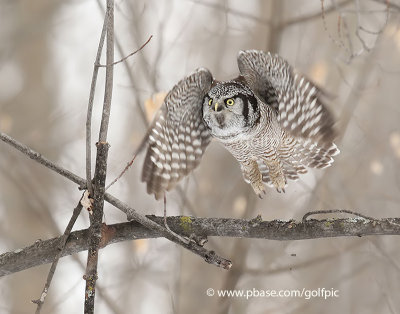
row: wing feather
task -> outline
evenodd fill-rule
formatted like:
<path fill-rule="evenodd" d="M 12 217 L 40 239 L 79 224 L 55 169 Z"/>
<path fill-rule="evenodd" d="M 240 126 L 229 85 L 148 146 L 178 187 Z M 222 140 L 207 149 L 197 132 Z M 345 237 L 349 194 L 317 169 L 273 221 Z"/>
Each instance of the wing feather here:
<path fill-rule="evenodd" d="M 177 83 L 167 95 L 158 113 L 151 126 L 151 131 L 149 137 L 149 143 L 142 171 L 142 181 L 147 183 L 147 193 L 154 194 L 156 199 L 162 198 L 164 192 L 171 189 L 184 177 L 197 167 L 205 150 L 211 140 L 211 135 L 202 118 L 202 107 L 204 98 L 210 89 L 213 79 L 211 73 L 206 69 L 198 69 L 197 71 Z"/>
<path fill-rule="evenodd" d="M 241 75 L 243 76 L 251 89 L 276 110 L 281 126 L 294 137 L 299 137 L 305 139 L 311 139 L 324 147 L 331 147 L 335 137 L 334 124 L 334 120 L 332 116 L 321 100 L 321 90 L 305 77 L 297 72 L 290 66 L 286 60 L 276 55 L 255 50 L 249 50 L 247 51 L 240 51 L 238 57 L 238 64 Z"/>

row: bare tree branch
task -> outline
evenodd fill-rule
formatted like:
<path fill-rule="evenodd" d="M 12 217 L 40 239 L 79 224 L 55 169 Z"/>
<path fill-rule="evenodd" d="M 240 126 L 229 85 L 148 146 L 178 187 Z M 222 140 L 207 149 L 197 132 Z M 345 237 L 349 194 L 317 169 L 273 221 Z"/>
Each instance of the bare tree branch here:
<path fill-rule="evenodd" d="M 169 233 L 167 229 L 163 227 L 164 220 L 159 224 L 151 220 L 146 216 L 140 214 L 121 201 L 107 193 L 105 195 L 105 200 L 107 201 L 127 214 L 128 220 L 134 220 L 138 222 L 142 225 L 150 229 L 158 232 L 168 239 L 178 244 L 199 256 L 203 257 L 205 261 L 216 266 L 221 267 L 225 269 L 230 269 L 232 265 L 231 261 L 219 256 L 213 251 L 209 251 L 202 247 L 202 239 L 196 239 L 187 243 L 176 237 L 173 234 Z"/>
<path fill-rule="evenodd" d="M 104 197 L 106 201 L 113 205 L 122 211 L 127 215 L 128 220 L 134 220 L 149 228 L 153 228 L 165 237 L 175 243 L 184 247 L 197 255 L 203 257 L 206 261 L 214 264 L 214 265 L 228 269 L 231 267 L 231 262 L 228 260 L 213 253 L 213 258 L 210 260 L 210 252 L 202 247 L 198 244 L 192 241 L 192 242 L 188 244 L 181 241 L 177 238 L 172 236 L 166 229 L 155 223 L 139 213 L 129 206 L 108 193 L 105 193 Z M 9 136 L 0 132 L 0 139 L 14 147 L 32 159 L 52 170 L 60 174 L 83 187 L 85 186 L 85 180 L 82 178 L 63 168 L 50 161 L 25 145 L 20 143 Z"/>
<path fill-rule="evenodd" d="M 0 140 L 10 145 L 18 150 L 27 156 L 31 159 L 41 164 L 51 170 L 72 181 L 79 185 L 81 189 L 84 189 L 86 185 L 86 180 L 80 177 L 51 161 L 45 157 L 43 157 L 40 153 L 35 151 L 29 147 L 19 142 L 8 135 L 4 133 L 0 132 Z"/>
<path fill-rule="evenodd" d="M 91 85 L 88 106 L 87 112 L 86 129 L 86 176 L 87 188 L 90 194 L 93 195 L 93 189 L 91 179 L 92 181 L 91 166 L 91 124 L 94 98 L 96 86 L 100 60 L 104 42 L 106 31 L 106 17 L 104 20 L 102 31 L 100 38 L 94 66 Z"/>
<path fill-rule="evenodd" d="M 140 104 L 140 99 L 137 94 L 138 93 L 134 93 L 134 97 L 136 98 L 136 102 L 139 113 L 143 121 L 146 128 L 148 127 L 148 122 L 147 122 L 145 113 L 141 105 Z M 123 64 L 125 68 L 127 76 L 128 76 L 130 81 L 133 87 L 135 84 L 133 73 L 130 68 L 127 62 L 124 62 Z M 125 55 L 124 50 L 120 41 L 118 38 L 118 34 L 114 34 L 115 45 L 121 56 Z M 103 14 L 105 13 L 105 9 L 102 4 L 100 0 L 95 1 L 98 5 L 100 9 Z"/>
<path fill-rule="evenodd" d="M 400 5 L 395 3 L 392 2 L 394 1 L 386 0 L 373 0 L 376 2 L 384 4 L 389 7 L 397 10 L 400 10 Z"/>
<path fill-rule="evenodd" d="M 200 5 L 213 8 L 217 10 L 219 10 L 226 14 L 233 14 L 233 15 L 248 19 L 253 20 L 261 24 L 267 25 L 271 25 L 271 21 L 243 12 L 230 8 L 227 6 L 214 3 L 195 0 L 187 0 L 187 1 L 195 3 L 198 5 Z"/>
<path fill-rule="evenodd" d="M 107 172 L 107 162 L 109 145 L 107 142 L 107 136 L 111 107 L 113 87 L 113 78 L 114 66 L 106 67 L 105 90 L 101 123 L 99 133 L 99 139 L 97 145 L 96 166 L 93 181 L 93 213 L 89 216 L 90 220 L 89 237 L 89 243 L 86 272 L 84 278 L 86 281 L 85 292 L 84 313 L 94 313 L 94 306 L 97 277 L 98 253 L 100 246 L 100 242 L 102 237 L 101 230 L 103 215 L 106 174 Z M 107 0 L 107 7 L 105 20 L 106 28 L 106 63 L 111 65 L 114 61 L 114 0 Z"/>
<path fill-rule="evenodd" d="M 325 214 L 340 213 L 344 213 L 352 215 L 365 219 L 370 220 L 374 220 L 374 218 L 361 214 L 357 213 L 353 211 L 342 209 L 334 209 L 330 210 L 321 210 L 309 212 L 304 215 L 302 219 L 302 221 L 306 221 L 306 219 L 310 216 L 320 214 Z"/>
<path fill-rule="evenodd" d="M 346 218 L 333 218 L 329 219 L 297 221 L 292 220 L 286 221 L 277 220 L 269 221 L 263 221 L 260 217 L 250 220 L 222 218 L 198 218 L 186 216 L 167 217 L 168 226 L 175 232 L 189 237 L 194 235 L 205 238 L 209 236 L 264 239 L 281 241 L 341 237 L 376 235 L 400 235 L 400 218 L 383 218 L 370 220 L 358 217 Z M 39 240 L 30 246 L 0 255 L 0 276 L 4 276 L 36 266 L 52 262 L 59 251 L 58 249 L 62 240 L 62 236 L 43 241 Z M 111 244 L 131 240 L 155 238 L 165 235 L 153 229 L 149 229 L 136 222 L 132 221 L 110 225 L 103 225 L 101 231 L 101 248 Z M 71 233 L 65 246 L 62 256 L 70 255 L 88 249 L 88 243 L 89 229 L 76 231 Z M 160 216 L 146 216 L 153 222 L 161 227 L 164 217 Z"/>
<path fill-rule="evenodd" d="M 150 36 L 146 42 L 139 48 L 133 52 L 129 54 L 121 59 L 112 63 L 113 64 L 99 65 L 99 67 L 104 67 L 113 66 L 122 62 L 128 59 L 128 58 L 132 56 L 143 49 L 150 41 L 152 39 L 153 35 L 150 35 Z"/>
<path fill-rule="evenodd" d="M 120 174 L 107 185 L 105 189 L 107 190 L 121 178 L 132 165 L 136 158 L 138 154 L 142 152 L 145 147 L 146 149 L 147 141 L 148 143 L 148 138 L 152 130 L 149 126 L 145 135 L 142 139 L 141 142 L 134 153 L 132 158 L 127 164 L 124 169 L 120 172 Z"/>
<path fill-rule="evenodd" d="M 323 13 L 326 15 L 337 10 L 338 9 L 347 5 L 353 1 L 351 0 L 346 0 L 336 5 L 332 5 L 328 8 L 323 11 L 323 12 L 320 10 L 316 12 L 286 20 L 286 21 L 282 22 L 279 26 L 281 28 L 289 26 L 296 24 L 307 22 L 316 18 L 320 18 Z"/>

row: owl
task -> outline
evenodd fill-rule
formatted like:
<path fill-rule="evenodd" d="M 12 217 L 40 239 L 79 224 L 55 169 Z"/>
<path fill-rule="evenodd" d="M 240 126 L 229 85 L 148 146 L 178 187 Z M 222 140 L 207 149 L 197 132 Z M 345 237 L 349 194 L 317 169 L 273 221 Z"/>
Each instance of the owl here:
<path fill-rule="evenodd" d="M 265 192 L 265 185 L 273 187 L 279 192 L 284 192 L 288 179 L 295 180 L 302 174 L 307 172 L 307 167 L 316 168 L 323 168 L 331 165 L 339 150 L 333 142 L 335 135 L 333 127 L 334 119 L 322 102 L 323 93 L 305 77 L 296 71 L 280 56 L 255 50 L 239 51 L 237 59 L 240 75 L 231 81 L 216 81 L 208 69 L 201 68 L 177 83 L 167 95 L 149 130 L 148 145 L 142 172 L 142 181 L 147 184 L 147 193 L 155 195 L 156 200 L 160 198 L 199 165 L 201 158 L 212 138 L 220 142 L 238 161 L 245 181 L 250 184 L 256 194 L 261 198 Z"/>

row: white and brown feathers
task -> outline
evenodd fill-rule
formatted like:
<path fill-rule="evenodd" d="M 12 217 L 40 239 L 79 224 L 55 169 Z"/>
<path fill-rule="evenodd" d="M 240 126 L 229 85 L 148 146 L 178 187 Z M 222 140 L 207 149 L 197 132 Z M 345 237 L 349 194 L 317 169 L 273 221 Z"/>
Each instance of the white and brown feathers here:
<path fill-rule="evenodd" d="M 293 180 L 299 179 L 299 175 L 307 172 L 306 166 L 313 168 L 324 168 L 329 166 L 334 162 L 333 157 L 339 153 L 337 146 L 332 142 L 335 137 L 333 117 L 321 101 L 322 92 L 306 78 L 297 72 L 281 57 L 260 51 L 239 51 L 238 62 L 240 72 L 253 92 L 257 95 L 266 103 L 275 109 L 279 121 L 282 128 L 282 144 L 277 151 L 285 178 Z M 258 165 L 264 182 L 271 186 L 275 186 L 271 180 L 268 167 L 263 161 L 257 160 Z"/>
<path fill-rule="evenodd" d="M 252 50 L 239 52 L 238 59 L 239 71 L 246 81 L 252 91 L 278 110 L 278 118 L 283 128 L 295 136 L 311 140 L 324 146 L 332 144 L 335 134 L 333 127 L 334 121 L 331 115 L 320 99 L 321 95 L 321 91 L 305 77 L 294 71 L 287 61 L 277 55 L 273 56 L 269 53 L 265 53 L 261 51 Z"/>
<path fill-rule="evenodd" d="M 176 184 L 180 180 L 198 166 L 202 156 L 211 138 L 210 133 L 202 119 L 202 108 L 203 100 L 210 88 L 213 80 L 210 72 L 205 69 L 199 69 L 194 73 L 180 81 L 167 95 L 161 108 L 153 122 L 151 128 L 151 132 L 149 136 L 149 145 L 143 166 L 142 177 L 142 181 L 147 183 L 147 193 L 154 194 L 156 199 L 162 197 L 164 192 L 173 188 Z"/>
<path fill-rule="evenodd" d="M 307 79 L 294 71 L 290 65 L 281 57 L 260 51 L 239 51 L 238 60 L 240 75 L 237 79 L 227 82 L 215 82 L 207 69 L 200 69 L 177 83 L 167 96 L 152 125 L 149 137 L 149 144 L 142 172 L 142 181 L 147 182 L 147 192 L 159 199 L 165 191 L 172 189 L 181 179 L 197 167 L 212 135 L 223 143 L 241 164 L 245 180 L 251 184 L 258 195 L 264 192 L 262 182 L 275 187 L 279 191 L 283 190 L 287 179 L 297 179 L 299 174 L 307 172 L 306 167 L 324 168 L 333 163 L 333 158 L 339 151 L 333 142 L 335 135 L 333 128 L 334 120 L 321 101 L 321 92 Z M 242 108 L 239 113 L 225 104 L 221 113 L 215 106 L 215 115 L 228 119 L 229 127 L 234 129 L 231 137 L 218 137 L 223 127 L 204 120 L 205 113 L 216 100 L 211 98 L 216 95 L 220 96 L 225 89 L 228 97 L 236 97 Z M 249 112 L 253 115 L 252 126 L 243 122 Z M 258 146 L 248 143 L 248 139 L 255 137 Z M 237 90 L 231 90 L 234 85 Z"/>

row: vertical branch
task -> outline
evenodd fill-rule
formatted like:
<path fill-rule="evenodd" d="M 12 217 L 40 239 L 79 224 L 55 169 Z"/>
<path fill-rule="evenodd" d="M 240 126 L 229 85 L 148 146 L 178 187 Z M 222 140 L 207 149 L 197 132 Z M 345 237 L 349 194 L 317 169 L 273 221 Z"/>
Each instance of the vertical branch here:
<path fill-rule="evenodd" d="M 99 138 L 99 143 L 106 142 L 107 138 L 109 120 L 110 114 L 112 94 L 113 82 L 113 74 L 114 66 L 113 68 L 114 58 L 114 0 L 107 0 L 107 26 L 106 61 L 107 66 L 106 69 L 106 73 L 105 90 L 103 110 L 101 123 L 100 127 Z"/>
<path fill-rule="evenodd" d="M 108 152 L 109 146 L 107 142 L 107 136 L 110 113 L 112 96 L 113 80 L 114 44 L 114 0 L 107 0 L 106 23 L 106 33 L 107 37 L 106 46 L 106 61 L 107 65 L 106 70 L 105 93 L 104 98 L 102 117 L 97 146 L 96 164 L 93 182 L 93 213 L 90 217 L 89 240 L 89 245 L 86 272 L 84 279 L 86 280 L 85 295 L 84 313 L 94 313 L 94 305 L 97 276 L 98 255 L 100 246 L 104 199 Z"/>
<path fill-rule="evenodd" d="M 93 104 L 96 86 L 98 73 L 100 62 L 101 55 L 103 48 L 106 31 L 107 18 L 105 18 L 104 21 L 101 35 L 96 56 L 93 72 L 91 85 L 89 99 L 88 104 L 86 126 L 86 172 L 87 188 L 90 194 L 93 195 L 93 189 L 91 179 L 92 179 L 91 168 L 91 124 Z"/>

